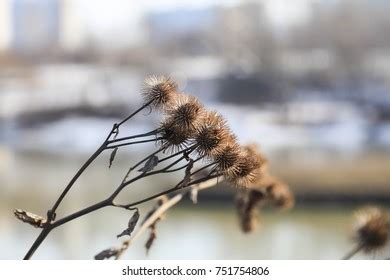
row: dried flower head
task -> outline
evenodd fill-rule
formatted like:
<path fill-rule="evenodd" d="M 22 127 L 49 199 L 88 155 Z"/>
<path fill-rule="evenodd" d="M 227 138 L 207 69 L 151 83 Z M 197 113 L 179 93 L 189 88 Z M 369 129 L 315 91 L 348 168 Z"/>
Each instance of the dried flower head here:
<path fill-rule="evenodd" d="M 154 106 L 158 108 L 163 107 L 172 101 L 177 95 L 178 86 L 176 82 L 169 77 L 163 76 L 157 76 L 153 75 L 145 79 L 142 94 L 144 96 L 145 104 L 150 103 Z"/>
<path fill-rule="evenodd" d="M 369 207 L 359 210 L 355 214 L 355 239 L 357 243 L 361 246 L 366 253 L 378 250 L 384 247 L 389 239 L 390 229 L 390 222 L 385 216 L 379 208 L 375 207 Z"/>
<path fill-rule="evenodd" d="M 274 181 L 266 188 L 267 194 L 272 203 L 277 207 L 281 209 L 286 210 L 290 209 L 294 206 L 295 202 L 294 196 L 287 184 L 286 184 L 280 180 L 274 179 Z"/>
<path fill-rule="evenodd" d="M 234 172 L 227 174 L 227 179 L 231 182 L 237 186 L 246 187 L 254 183 L 260 171 L 261 164 L 257 156 L 249 153 L 244 149 L 242 149 L 238 160 L 234 168 Z"/>
<path fill-rule="evenodd" d="M 236 165 L 240 157 L 241 151 L 240 146 L 236 143 L 235 139 L 232 138 L 230 141 L 226 141 L 227 143 L 221 146 L 221 148 L 216 151 L 213 155 L 213 159 L 216 164 L 217 170 L 222 172 L 225 174 L 233 173 L 237 172 L 236 167 Z"/>
<path fill-rule="evenodd" d="M 162 146 L 166 148 L 166 149 L 170 148 L 175 149 L 183 149 L 188 143 L 189 139 L 193 136 L 193 132 L 189 130 L 184 130 L 181 128 L 169 122 L 164 122 L 161 124 L 161 128 Z"/>
<path fill-rule="evenodd" d="M 224 145 L 228 144 L 228 140 L 232 139 L 233 137 L 230 132 L 223 117 L 215 111 L 211 111 L 205 113 L 201 123 L 197 129 L 194 139 L 197 146 L 197 152 L 202 156 L 210 156 L 217 153 Z"/>
<path fill-rule="evenodd" d="M 175 126 L 183 130 L 188 130 L 193 131 L 197 128 L 200 123 L 204 109 L 203 105 L 200 103 L 196 97 L 185 95 L 181 95 L 173 99 L 170 103 L 166 110 L 167 117 L 165 122 Z"/>
<path fill-rule="evenodd" d="M 252 143 L 244 146 L 243 148 L 247 153 L 252 155 L 258 158 L 258 160 L 260 163 L 259 175 L 261 176 L 261 175 L 266 173 L 268 168 L 268 161 L 264 154 L 260 151 L 260 149 L 258 145 L 254 143 Z"/>

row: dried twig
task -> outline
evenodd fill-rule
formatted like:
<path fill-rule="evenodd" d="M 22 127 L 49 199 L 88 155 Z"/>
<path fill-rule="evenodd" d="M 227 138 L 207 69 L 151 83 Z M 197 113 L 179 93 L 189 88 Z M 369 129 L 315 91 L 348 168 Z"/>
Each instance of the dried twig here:
<path fill-rule="evenodd" d="M 152 225 L 168 210 L 181 201 L 185 194 L 186 194 L 190 191 L 185 191 L 187 192 L 177 194 L 168 200 L 155 210 L 153 214 L 146 220 L 144 222 L 137 230 L 132 237 L 122 242 L 122 244 L 117 250 L 118 254 L 115 256 L 118 260 L 134 241 L 138 238 Z M 198 191 L 206 189 L 212 187 L 216 186 L 218 183 L 222 181 L 217 178 L 212 179 L 207 181 L 199 184 L 192 187 L 192 189 L 197 189 Z"/>

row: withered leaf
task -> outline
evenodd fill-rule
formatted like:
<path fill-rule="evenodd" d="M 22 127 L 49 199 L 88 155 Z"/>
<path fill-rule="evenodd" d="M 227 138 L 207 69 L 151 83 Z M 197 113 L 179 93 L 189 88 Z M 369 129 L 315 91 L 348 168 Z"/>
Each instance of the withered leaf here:
<path fill-rule="evenodd" d="M 99 253 L 100 254 L 95 255 L 95 260 L 101 260 L 108 259 L 117 255 L 118 254 L 118 250 L 116 249 L 106 249 Z"/>
<path fill-rule="evenodd" d="M 153 170 L 156 165 L 157 167 L 158 161 L 159 163 L 159 158 L 155 155 L 153 155 L 146 161 L 144 166 L 140 169 L 138 171 L 143 173 L 148 172 Z"/>
<path fill-rule="evenodd" d="M 154 243 L 155 240 L 157 236 L 155 227 L 155 223 L 153 227 L 151 227 L 151 229 L 150 234 L 148 238 L 148 239 L 145 244 L 146 252 L 148 254 L 150 250 L 150 249 Z"/>
<path fill-rule="evenodd" d="M 43 226 L 46 222 L 47 220 L 44 218 L 35 214 L 19 209 L 15 209 L 14 212 L 15 217 L 25 223 L 27 223 L 35 227 L 39 228 L 43 228 Z"/>
<path fill-rule="evenodd" d="M 116 147 L 111 153 L 109 163 L 109 167 L 110 169 L 115 158 L 116 154 L 118 150 L 118 147 Z"/>
<path fill-rule="evenodd" d="M 194 163 L 194 162 L 190 157 L 189 162 L 185 170 L 185 175 L 181 185 L 182 188 L 187 187 L 191 180 L 191 171 L 193 167 Z"/>
<path fill-rule="evenodd" d="M 128 224 L 128 228 L 127 228 L 121 233 L 117 235 L 117 238 L 127 235 L 130 236 L 132 232 L 133 232 L 138 221 L 140 216 L 139 213 L 138 208 L 134 213 L 129 220 Z"/>

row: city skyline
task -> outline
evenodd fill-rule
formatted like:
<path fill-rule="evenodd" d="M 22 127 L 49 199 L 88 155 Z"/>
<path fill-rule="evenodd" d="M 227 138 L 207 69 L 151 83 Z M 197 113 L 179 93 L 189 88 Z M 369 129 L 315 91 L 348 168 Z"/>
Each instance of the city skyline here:
<path fill-rule="evenodd" d="M 55 46 L 67 51 L 77 51 L 87 44 L 96 44 L 104 48 L 120 48 L 140 44 L 146 40 L 143 28 L 145 18 L 149 15 L 177 11 L 193 11 L 210 9 L 217 6 L 224 7 L 235 6 L 245 3 L 257 3 L 264 11 L 264 15 L 274 27 L 282 29 L 290 25 L 299 23 L 308 17 L 310 5 L 317 0 L 298 0 L 290 1 L 288 5 L 279 0 L 273 1 L 257 0 L 253 1 L 233 0 L 224 1 L 223 3 L 209 0 L 197 1 L 193 3 L 174 0 L 152 1 L 136 1 L 126 2 L 118 0 L 95 0 L 92 6 L 90 1 L 76 0 L 0 0 L 0 51 L 4 51 L 21 48 L 29 49 L 50 47 Z M 26 19 L 26 16 L 22 14 L 23 9 L 28 10 L 30 19 Z M 24 25 L 34 32 L 22 31 Z M 35 14 L 35 22 L 31 22 Z M 111 44 L 114 40 L 116 44 Z"/>

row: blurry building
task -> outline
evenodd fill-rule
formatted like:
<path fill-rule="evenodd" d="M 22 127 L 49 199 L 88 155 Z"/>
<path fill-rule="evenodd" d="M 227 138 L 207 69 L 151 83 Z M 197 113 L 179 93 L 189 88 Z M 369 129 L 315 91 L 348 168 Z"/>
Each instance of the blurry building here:
<path fill-rule="evenodd" d="M 0 0 L 0 51 L 14 51 L 25 55 L 34 54 L 46 54 L 48 50 L 55 50 L 60 48 L 66 51 L 76 51 L 82 48 L 85 43 L 86 37 L 84 27 L 77 3 L 77 0 Z"/>
<path fill-rule="evenodd" d="M 11 0 L 0 0 L 0 52 L 5 51 L 6 51 L 10 48 L 11 44 L 11 25 L 11 19 L 12 21 L 11 14 Z"/>
<path fill-rule="evenodd" d="M 82 17 L 79 10 L 77 3 L 78 0 L 57 0 L 60 2 L 59 21 L 60 21 L 59 26 L 59 43 L 62 49 L 70 52 L 79 50 L 85 45 L 87 38 L 84 24 L 82 21 Z"/>
<path fill-rule="evenodd" d="M 164 11 L 152 12 L 147 17 L 147 26 L 151 45 L 161 48 L 168 53 L 198 55 L 202 53 L 203 43 L 201 39 L 215 23 L 216 17 L 215 9 L 211 6 L 206 8 L 179 9 Z"/>

